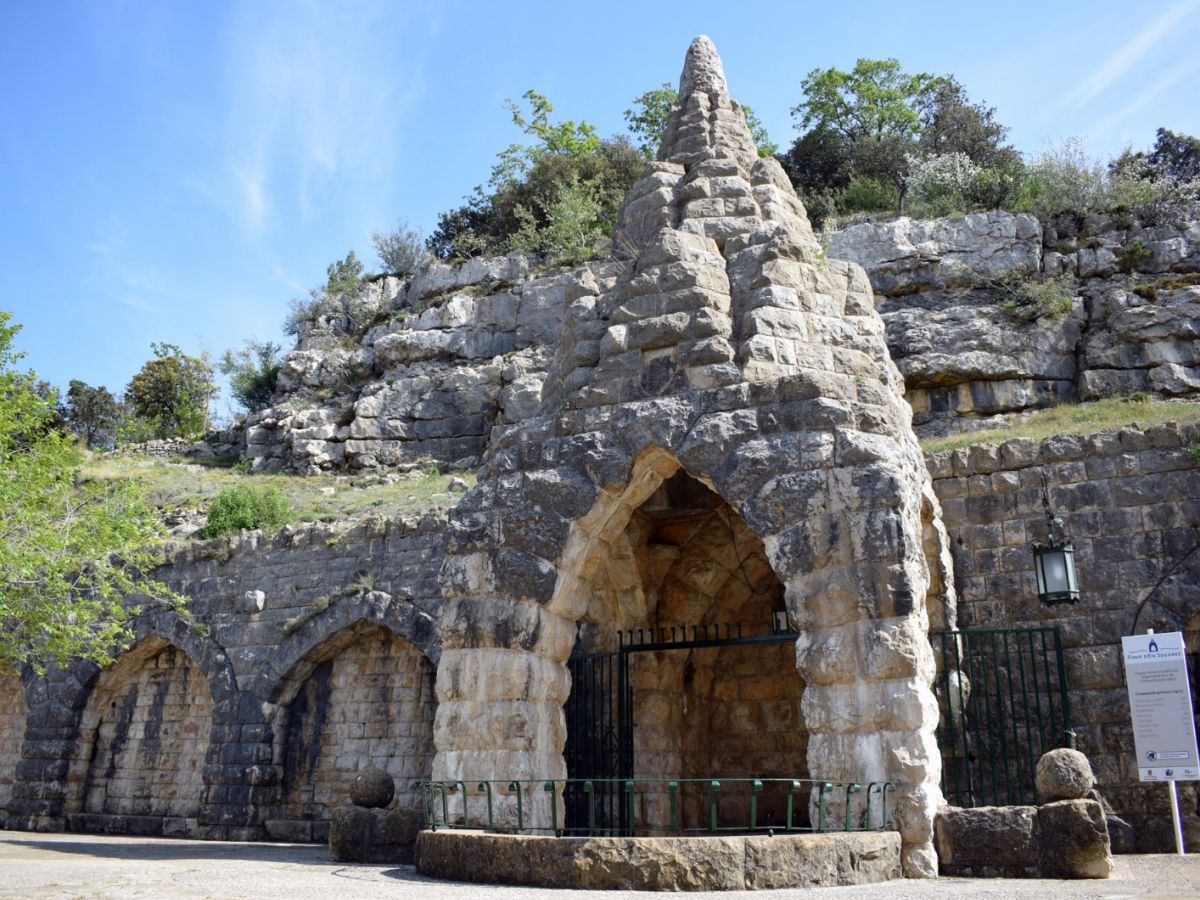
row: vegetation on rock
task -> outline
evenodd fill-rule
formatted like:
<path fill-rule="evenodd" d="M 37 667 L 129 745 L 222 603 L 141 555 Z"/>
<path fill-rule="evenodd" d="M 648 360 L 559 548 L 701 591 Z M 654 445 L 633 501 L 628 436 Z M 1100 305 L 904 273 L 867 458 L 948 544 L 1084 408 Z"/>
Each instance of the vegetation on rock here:
<path fill-rule="evenodd" d="M 211 538 L 233 533 L 241 530 L 274 529 L 286 524 L 291 516 L 287 500 L 277 487 L 242 484 L 221 491 L 210 504 L 205 525 L 197 535 L 203 538 Z"/>
<path fill-rule="evenodd" d="M 231 395 L 249 413 L 261 411 L 269 406 L 276 387 L 282 362 L 282 346 L 269 341 L 262 342 L 248 338 L 240 349 L 227 349 L 220 358 L 218 367 L 222 374 L 229 376 Z"/>

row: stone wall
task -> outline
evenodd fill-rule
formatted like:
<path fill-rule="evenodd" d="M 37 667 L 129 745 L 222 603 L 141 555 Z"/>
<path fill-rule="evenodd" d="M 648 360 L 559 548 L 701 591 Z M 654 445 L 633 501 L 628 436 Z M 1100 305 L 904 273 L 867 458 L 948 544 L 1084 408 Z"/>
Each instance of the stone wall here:
<path fill-rule="evenodd" d="M 869 274 L 886 327 L 889 351 L 903 374 L 917 429 L 927 435 L 996 424 L 990 416 L 1021 411 L 1065 400 L 1086 400 L 1144 392 L 1168 396 L 1194 395 L 1200 388 L 1200 354 L 1195 343 L 1200 327 L 1200 206 L 1188 204 L 1105 216 L 1059 215 L 1043 223 L 1031 215 L 997 211 L 929 221 L 901 218 L 885 223 L 858 224 L 827 236 L 829 256 L 859 262 Z M 1076 298 L 1064 316 L 1026 321 L 1005 311 L 999 303 L 1012 298 L 1011 287 L 1021 282 L 1066 276 L 1079 280 L 1063 284 Z"/>
<path fill-rule="evenodd" d="M 133 619 L 134 644 L 104 671 L 86 662 L 23 678 L 30 709 L 8 810 L 10 826 L 43 829 L 78 828 L 257 840 L 271 832 L 267 822 L 302 822 L 287 834 L 318 836 L 330 803 L 339 802 L 346 778 L 367 765 L 380 765 L 400 777 L 400 802 L 416 803 L 410 780 L 427 774 L 432 723 L 432 669 L 441 654 L 435 628 L 444 515 L 434 511 L 423 518 L 363 521 L 351 527 L 292 526 L 269 538 L 255 532 L 180 548 L 159 575 L 189 597 L 190 620 L 169 609 L 151 607 Z M 321 691 L 305 689 L 322 663 L 328 663 L 330 698 L 321 727 L 298 706 Z M 304 734 L 315 765 L 305 769 L 287 758 L 289 721 Z M 5 710 L 25 701 L 20 692 L 0 694 Z M 288 793 L 304 780 L 316 787 Z"/>
<path fill-rule="evenodd" d="M 309 657 L 306 678 L 293 678 L 281 699 L 286 711 L 277 719 L 276 763 L 282 766 L 281 804 L 266 828 L 273 838 L 306 841 L 327 839 L 327 826 L 334 808 L 349 801 L 350 785 L 357 771 L 373 766 L 394 776 L 398 806 L 419 809 L 421 799 L 414 783 L 430 778 L 432 758 L 433 682 L 431 663 L 415 646 L 375 624 L 364 624 L 344 631 Z"/>
<path fill-rule="evenodd" d="M 1200 469 L 1190 449 L 1200 441 L 1200 427 L 1164 425 L 1141 430 L 1132 428 L 1085 437 L 1059 436 L 1040 442 L 1028 438 L 930 455 L 928 461 L 951 541 L 958 595 L 958 621 L 961 628 L 1055 625 L 1061 628 L 1078 749 L 1088 755 L 1103 795 L 1120 816 L 1135 825 L 1142 849 L 1169 850 L 1169 815 L 1163 786 L 1139 784 L 1121 655 L 1120 637 L 1154 628 L 1160 631 L 1196 629 L 1200 612 Z M 1045 477 L 1054 514 L 1061 517 L 1074 541 L 1081 595 L 1079 604 L 1047 608 L 1038 603 L 1029 541 L 1046 539 L 1041 480 Z M 1191 841 L 1200 840 L 1196 785 L 1182 781 L 1179 788 Z"/>
<path fill-rule="evenodd" d="M 7 808 L 12 796 L 14 779 L 23 741 L 27 713 L 23 686 L 17 676 L 10 674 L 0 674 L 0 827 L 5 827 L 7 819 Z"/>
<path fill-rule="evenodd" d="M 70 829 L 85 831 L 142 831 L 140 819 L 151 819 L 150 833 L 195 834 L 204 783 L 202 775 L 212 727 L 212 701 L 207 680 L 186 653 L 156 636 L 140 643 L 123 655 L 120 663 L 100 673 L 81 717 L 76 748 L 68 773 L 66 807 Z"/>

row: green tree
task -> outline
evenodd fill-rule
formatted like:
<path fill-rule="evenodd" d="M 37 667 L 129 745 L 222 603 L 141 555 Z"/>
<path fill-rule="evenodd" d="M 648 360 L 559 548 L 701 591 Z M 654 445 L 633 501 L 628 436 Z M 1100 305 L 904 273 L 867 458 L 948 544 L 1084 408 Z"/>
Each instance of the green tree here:
<path fill-rule="evenodd" d="M 150 434 L 157 438 L 198 436 L 203 433 L 208 423 L 208 406 L 215 393 L 212 368 L 205 358 L 185 355 L 177 345 L 155 342 L 150 345 L 154 355 L 133 378 L 125 391 L 125 399 L 134 417 L 147 426 Z"/>
<path fill-rule="evenodd" d="M 632 101 L 632 106 L 624 111 L 624 117 L 629 131 L 636 146 L 648 160 L 654 159 L 657 155 L 670 113 L 678 104 L 678 92 L 669 82 L 664 82 L 658 87 L 644 93 Z"/>
<path fill-rule="evenodd" d="M 841 133 L 852 142 L 893 137 L 908 140 L 915 139 L 920 129 L 920 109 L 928 103 L 945 79 L 925 73 L 905 74 L 897 59 L 873 60 L 860 58 L 850 73 L 834 68 L 812 70 L 801 84 L 807 98 L 791 110 L 800 120 L 800 128 L 827 128 Z"/>
<path fill-rule="evenodd" d="M 918 147 L 922 155 L 939 156 L 959 153 L 967 156 L 976 166 L 1005 170 L 1021 164 L 1021 156 L 1015 149 L 1005 143 L 1008 129 L 996 120 L 994 108 L 970 101 L 963 86 L 954 77 L 944 77 L 926 97 L 920 109 L 920 132 Z"/>
<path fill-rule="evenodd" d="M 116 398 L 104 386 L 94 387 L 74 378 L 68 385 L 64 418 L 69 430 L 81 438 L 89 449 L 111 446 L 120 422 L 120 408 Z"/>
<path fill-rule="evenodd" d="M 329 296 L 352 292 L 359 287 L 364 276 L 364 267 L 361 261 L 357 258 L 354 250 L 350 250 L 345 258 L 330 264 L 327 268 L 327 281 L 323 291 Z"/>
<path fill-rule="evenodd" d="M 230 378 L 230 390 L 235 400 L 249 413 L 255 413 L 268 407 L 274 394 L 282 362 L 282 347 L 272 342 L 262 342 L 248 338 L 240 349 L 227 349 L 222 355 L 218 363 L 219 371 Z"/>
<path fill-rule="evenodd" d="M 54 414 L 51 404 L 35 391 L 35 375 L 14 368 L 20 357 L 11 347 L 19 326 L 10 325 L 11 314 L 0 310 L 0 665 L 16 669 L 28 664 L 40 673 L 52 659 L 85 658 L 101 664 L 111 663 L 111 651 L 129 639 L 128 622 L 137 609 L 122 601 L 137 592 L 153 601 L 179 606 L 181 599 L 147 575 L 157 560 L 152 545 L 162 536 L 156 516 L 131 481 L 79 481 L 82 452 L 74 439 L 46 426 Z"/>

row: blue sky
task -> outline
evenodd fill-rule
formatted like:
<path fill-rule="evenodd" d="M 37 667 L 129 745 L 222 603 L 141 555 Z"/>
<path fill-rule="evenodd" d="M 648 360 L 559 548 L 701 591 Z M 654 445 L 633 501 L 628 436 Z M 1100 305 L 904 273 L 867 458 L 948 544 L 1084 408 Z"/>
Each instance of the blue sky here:
<path fill-rule="evenodd" d="M 561 118 L 588 119 L 605 135 L 620 131 L 630 99 L 664 81 L 675 81 L 690 38 L 706 32 L 722 53 L 733 96 L 752 105 L 781 145 L 795 137 L 789 111 L 801 98 L 800 81 L 813 67 L 851 67 L 857 57 L 898 57 L 907 70 L 956 75 L 973 98 L 993 105 L 1018 149 L 1031 154 L 1066 136 L 1080 135 L 1097 157 L 1149 144 L 1158 125 L 1200 135 L 1200 2 L 1011 2 L 1003 4 L 865 2 L 843 3 L 493 2 L 304 2 L 289 0 L 0 0 L 0 266 L 8 281 L 0 303 L 25 327 L 18 340 L 30 366 L 59 386 L 74 377 L 119 391 L 150 355 L 150 341 L 172 341 L 191 353 L 220 351 L 248 337 L 278 340 L 288 301 L 323 279 L 326 265 L 352 248 L 373 262 L 370 235 L 403 217 L 426 230 L 487 175 L 496 152 L 519 137 L 502 104 L 532 87 L 549 96 Z"/>

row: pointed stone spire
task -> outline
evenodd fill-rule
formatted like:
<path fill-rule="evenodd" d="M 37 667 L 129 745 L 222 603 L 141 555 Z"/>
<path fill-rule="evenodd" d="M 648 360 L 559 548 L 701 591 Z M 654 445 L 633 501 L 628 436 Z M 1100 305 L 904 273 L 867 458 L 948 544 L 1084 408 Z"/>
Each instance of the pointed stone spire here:
<path fill-rule="evenodd" d="M 679 104 L 669 118 L 658 159 L 689 165 L 708 159 L 734 159 L 748 170 L 757 159 L 757 151 L 741 108 L 730 99 L 721 60 L 713 43 L 708 37 L 701 35 L 692 41 L 686 56 L 679 84 Z"/>
<path fill-rule="evenodd" d="M 679 85 L 679 97 L 683 99 L 698 91 L 728 99 L 728 90 L 721 60 L 713 42 L 706 35 L 698 35 L 692 42 L 687 52 Z"/>

